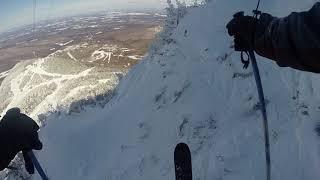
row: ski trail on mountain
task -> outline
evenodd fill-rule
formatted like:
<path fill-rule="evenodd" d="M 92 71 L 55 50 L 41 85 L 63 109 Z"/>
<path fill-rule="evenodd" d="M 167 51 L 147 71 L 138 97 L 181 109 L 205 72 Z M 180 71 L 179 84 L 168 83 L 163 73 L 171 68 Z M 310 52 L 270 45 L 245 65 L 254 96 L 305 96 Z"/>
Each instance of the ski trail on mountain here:
<path fill-rule="evenodd" d="M 43 66 L 44 63 L 50 59 L 44 58 L 36 61 L 30 65 L 27 66 L 25 71 L 20 74 L 11 80 L 10 87 L 11 91 L 13 95 L 12 99 L 16 99 L 6 106 L 11 107 L 15 106 L 20 102 L 24 100 L 24 97 L 34 90 L 41 87 L 46 86 L 56 86 L 55 90 L 49 95 L 38 105 L 35 108 L 31 115 L 32 116 L 37 116 L 39 112 L 41 112 L 43 107 L 46 106 L 52 107 L 52 108 L 57 106 L 55 98 L 60 91 L 64 88 L 63 83 L 84 77 L 88 76 L 92 71 L 94 67 L 88 69 L 80 72 L 76 74 L 71 74 L 67 75 L 49 72 L 44 69 Z M 43 75 L 52 79 L 48 79 L 38 84 L 34 85 L 32 81 L 35 76 L 37 76 L 44 80 Z M 65 96 L 62 100 L 66 99 L 73 96 L 77 92 L 84 88 L 77 88 L 72 90 L 67 94 Z M 27 81 L 23 87 L 21 87 L 21 81 Z M 96 84 L 95 87 L 99 85 L 105 83 L 101 81 Z M 27 80 L 23 79 L 27 76 L 31 77 Z"/>

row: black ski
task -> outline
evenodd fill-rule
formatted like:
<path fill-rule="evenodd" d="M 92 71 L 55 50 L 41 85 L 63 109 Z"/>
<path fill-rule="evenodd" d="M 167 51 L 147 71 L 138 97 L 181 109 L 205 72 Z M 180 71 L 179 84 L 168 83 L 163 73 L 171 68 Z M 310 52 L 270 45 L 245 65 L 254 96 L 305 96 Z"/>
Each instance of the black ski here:
<path fill-rule="evenodd" d="M 187 144 L 183 143 L 181 143 L 177 145 L 175 149 L 174 156 L 175 172 L 176 180 L 192 180 L 192 168 L 191 155 L 190 150 Z"/>

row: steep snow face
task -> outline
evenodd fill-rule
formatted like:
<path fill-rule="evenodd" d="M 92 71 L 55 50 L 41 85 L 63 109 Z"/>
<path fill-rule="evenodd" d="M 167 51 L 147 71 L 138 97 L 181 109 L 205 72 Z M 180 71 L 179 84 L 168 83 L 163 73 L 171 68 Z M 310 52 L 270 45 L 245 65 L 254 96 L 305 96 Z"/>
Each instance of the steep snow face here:
<path fill-rule="evenodd" d="M 105 108 L 88 108 L 78 114 L 52 114 L 47 117 L 48 123 L 40 132 L 45 148 L 36 154 L 51 179 L 70 179 L 147 180 L 151 179 L 155 180 L 174 179 L 173 151 L 176 144 L 182 141 L 189 144 L 192 152 L 194 179 L 208 180 L 265 179 L 265 168 L 263 130 L 256 88 L 251 70 L 243 70 L 237 54 L 230 47 L 233 41 L 227 36 L 225 25 L 235 11 L 243 9 L 249 12 L 256 2 L 252 0 L 244 2 L 240 0 L 229 2 L 222 0 L 217 0 L 203 7 L 189 8 L 187 13 L 173 33 L 161 36 L 166 38 L 157 42 L 156 49 L 138 65 L 134 67 L 120 83 L 117 89 L 117 94 Z M 284 68 L 279 68 L 271 61 L 258 57 L 262 80 L 265 91 L 270 128 L 272 175 L 272 179 L 311 180 L 320 178 L 319 140 L 313 130 L 320 114 L 320 75 L 300 72 Z M 291 1 L 287 0 L 280 2 L 271 0 L 261 5 L 278 16 L 288 14 L 290 10 L 298 11 L 311 6 L 313 1 Z M 36 174 L 32 179 L 40 179 Z"/>

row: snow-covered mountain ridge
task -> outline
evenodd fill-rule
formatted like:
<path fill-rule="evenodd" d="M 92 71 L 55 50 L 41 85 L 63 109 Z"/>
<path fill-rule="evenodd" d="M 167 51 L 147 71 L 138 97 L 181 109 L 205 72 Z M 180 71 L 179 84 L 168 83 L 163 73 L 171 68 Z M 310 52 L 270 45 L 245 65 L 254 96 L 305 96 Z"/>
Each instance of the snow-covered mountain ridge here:
<path fill-rule="evenodd" d="M 39 114 L 57 110 L 59 108 L 66 108 L 72 111 L 78 111 L 75 102 L 78 101 L 87 99 L 87 101 L 97 99 L 99 95 L 101 101 L 105 95 L 107 97 L 107 91 L 112 91 L 118 82 L 117 74 L 123 74 L 124 72 L 113 70 L 107 71 L 106 69 L 95 67 L 87 67 L 78 62 L 69 60 L 56 58 L 49 56 L 46 58 L 26 61 L 18 64 L 11 70 L 0 86 L 1 97 L 0 98 L 2 103 L 0 107 L 3 112 L 12 107 L 20 107 L 24 112 L 32 117 L 36 118 Z"/>
<path fill-rule="evenodd" d="M 183 19 L 179 20 L 179 26 L 167 26 L 147 57 L 130 71 L 120 82 L 113 98 L 104 108 L 96 107 L 89 107 L 77 114 L 56 113 L 47 116 L 47 125 L 41 129 L 40 135 L 45 148 L 36 154 L 51 179 L 63 179 L 74 180 L 78 179 L 137 180 L 174 180 L 173 150 L 176 144 L 182 141 L 189 144 L 192 152 L 194 179 L 203 180 L 265 179 L 264 143 L 261 117 L 255 83 L 251 71 L 242 69 L 238 54 L 231 49 L 232 40 L 227 36 L 225 25 L 235 12 L 242 9 L 249 13 L 257 2 L 250 0 L 244 2 L 239 0 L 231 1 L 217 0 L 197 8 L 189 8 Z M 320 178 L 319 139 L 313 130 L 320 117 L 320 75 L 308 73 L 278 67 L 272 62 L 258 57 L 262 80 L 268 104 L 267 108 L 270 124 L 272 179 L 311 180 Z M 293 10 L 298 11 L 310 8 L 315 1 L 280 1 L 271 0 L 262 4 L 263 10 L 279 16 L 284 16 Z M 32 179 L 40 179 L 36 174 Z"/>

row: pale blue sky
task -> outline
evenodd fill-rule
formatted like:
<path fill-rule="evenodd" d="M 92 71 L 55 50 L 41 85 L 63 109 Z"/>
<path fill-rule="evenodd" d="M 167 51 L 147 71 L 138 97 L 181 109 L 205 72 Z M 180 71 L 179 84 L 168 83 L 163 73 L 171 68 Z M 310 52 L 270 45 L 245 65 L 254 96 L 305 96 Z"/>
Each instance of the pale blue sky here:
<path fill-rule="evenodd" d="M 36 8 L 36 19 L 38 20 L 47 19 L 51 18 L 90 12 L 114 9 L 139 9 L 150 8 L 161 9 L 165 8 L 166 4 L 166 0 L 36 0 L 37 3 Z M 1 0 L 0 5 L 0 31 L 3 31 L 9 28 L 14 27 L 25 24 L 32 23 L 33 19 L 33 0 Z"/>

